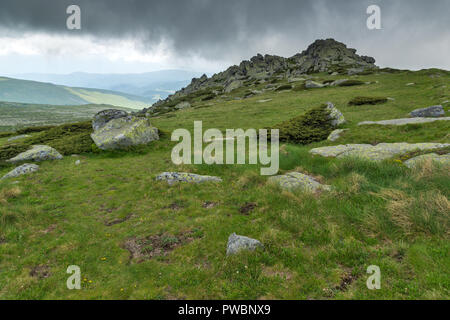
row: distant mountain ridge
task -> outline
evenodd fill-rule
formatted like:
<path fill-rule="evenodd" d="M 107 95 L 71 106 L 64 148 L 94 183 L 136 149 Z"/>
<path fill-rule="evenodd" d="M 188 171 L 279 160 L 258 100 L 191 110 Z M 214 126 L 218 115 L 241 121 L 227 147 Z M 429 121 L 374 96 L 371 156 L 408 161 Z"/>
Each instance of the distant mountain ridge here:
<path fill-rule="evenodd" d="M 4 77 L 0 77 L 0 101 L 37 104 L 62 105 L 104 104 L 108 104 L 121 107 L 139 109 L 152 104 L 151 99 L 139 96 L 121 92 L 109 90 L 77 87 L 71 87 L 42 82 L 17 79 Z"/>
<path fill-rule="evenodd" d="M 203 73 L 180 70 L 162 70 L 158 71 L 132 74 L 105 74 L 78 72 L 67 74 L 50 74 L 38 73 L 16 74 L 11 76 L 15 78 L 34 81 L 45 82 L 61 85 L 75 87 L 91 88 L 117 91 L 146 98 L 148 101 L 155 102 L 166 97 L 190 83 L 193 78 L 201 76 Z"/>

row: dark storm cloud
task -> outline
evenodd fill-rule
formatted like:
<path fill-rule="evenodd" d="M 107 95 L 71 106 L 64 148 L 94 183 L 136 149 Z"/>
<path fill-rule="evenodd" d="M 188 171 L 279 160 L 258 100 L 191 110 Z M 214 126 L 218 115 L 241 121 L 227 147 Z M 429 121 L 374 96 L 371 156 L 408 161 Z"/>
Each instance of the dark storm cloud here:
<path fill-rule="evenodd" d="M 283 46 L 272 50 L 293 53 L 293 47 L 297 50 L 304 49 L 304 45 L 317 38 L 335 37 L 339 40 L 359 44 L 370 35 L 374 45 L 384 46 L 395 37 L 399 40 L 414 32 L 418 37 L 443 37 L 445 42 L 449 35 L 448 16 L 450 9 L 450 0 L 423 1 L 419 0 L 312 0 L 308 1 L 296 0 L 167 0 L 156 1 L 141 0 L 0 0 L 0 28 L 19 35 L 25 31 L 41 31 L 51 33 L 91 35 L 103 39 L 134 37 L 141 41 L 142 49 L 150 48 L 164 39 L 172 41 L 175 52 L 179 54 L 195 54 L 212 59 L 217 59 L 235 54 L 242 56 L 256 53 L 255 49 L 262 48 L 265 41 L 270 44 L 270 37 L 275 36 L 284 40 Z M 366 7 L 371 4 L 381 5 L 384 32 L 376 35 L 366 29 Z M 74 32 L 66 29 L 66 8 L 71 4 L 80 5 L 82 12 L 82 30 Z"/>

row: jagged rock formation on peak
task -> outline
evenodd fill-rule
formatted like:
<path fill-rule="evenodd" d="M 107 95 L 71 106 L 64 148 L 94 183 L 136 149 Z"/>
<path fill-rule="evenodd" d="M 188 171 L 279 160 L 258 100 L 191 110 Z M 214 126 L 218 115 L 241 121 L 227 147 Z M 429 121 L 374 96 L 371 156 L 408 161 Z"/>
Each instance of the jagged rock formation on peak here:
<path fill-rule="evenodd" d="M 341 74 L 356 74 L 367 70 L 376 69 L 374 58 L 366 56 L 360 56 L 356 54 L 356 50 L 349 48 L 344 44 L 333 39 L 327 39 L 325 40 L 317 40 L 313 43 L 304 51 L 289 58 L 286 58 L 274 55 L 264 55 L 258 54 L 249 60 L 244 60 L 238 65 L 231 66 L 226 70 L 209 77 L 205 75 L 199 78 L 194 78 L 189 85 L 170 96 L 165 100 L 159 101 L 149 108 L 142 111 L 142 113 L 158 114 L 173 108 L 174 104 L 181 102 L 183 99 L 193 95 L 198 96 L 203 93 L 208 94 L 211 99 L 220 94 L 226 94 L 247 84 L 254 81 L 265 82 L 275 78 L 282 79 L 294 79 L 303 75 L 322 72 Z"/>

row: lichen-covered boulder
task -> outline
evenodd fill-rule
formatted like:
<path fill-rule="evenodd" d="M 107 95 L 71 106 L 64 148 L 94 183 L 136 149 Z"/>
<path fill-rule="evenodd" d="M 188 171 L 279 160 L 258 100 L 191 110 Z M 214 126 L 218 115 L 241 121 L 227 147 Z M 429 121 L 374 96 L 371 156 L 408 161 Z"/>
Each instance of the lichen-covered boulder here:
<path fill-rule="evenodd" d="M 408 160 L 404 162 L 404 165 L 408 167 L 408 168 L 412 168 L 417 165 L 424 162 L 425 161 L 430 160 L 433 162 L 438 163 L 442 165 L 450 165 L 450 153 L 443 155 L 439 155 L 435 153 L 429 153 L 431 154 L 426 154 L 415 157 Z"/>
<path fill-rule="evenodd" d="M 327 102 L 327 105 L 326 110 L 329 112 L 332 126 L 335 127 L 345 123 L 346 121 L 342 113 L 335 107 L 333 103 L 329 102 Z"/>
<path fill-rule="evenodd" d="M 128 116 L 128 113 L 122 110 L 112 109 L 107 109 L 101 111 L 94 115 L 94 117 L 92 121 L 92 126 L 94 130 L 98 130 L 103 127 L 107 123 L 112 120 L 115 119 L 126 117 Z"/>
<path fill-rule="evenodd" d="M 1 179 L 11 178 L 14 177 L 18 177 L 18 176 L 34 172 L 38 170 L 39 168 L 39 166 L 35 164 L 30 164 L 26 163 L 22 165 L 18 167 L 17 167 L 2 177 Z"/>
<path fill-rule="evenodd" d="M 178 182 L 201 183 L 206 182 L 222 182 L 222 179 L 218 177 L 212 176 L 199 175 L 190 173 L 178 172 L 164 172 L 162 173 L 156 177 L 156 180 L 161 181 L 165 181 L 170 185 L 171 185 Z"/>
<path fill-rule="evenodd" d="M 331 190 L 331 186 L 327 185 L 322 185 L 312 177 L 298 172 L 291 172 L 284 175 L 274 176 L 269 178 L 267 182 L 277 184 L 282 188 L 288 190 L 301 189 L 306 191 L 315 192 L 322 190 L 326 191 Z"/>
<path fill-rule="evenodd" d="M 333 142 L 339 139 L 341 134 L 349 129 L 337 129 L 333 131 L 332 131 L 328 137 L 327 140 Z"/>
<path fill-rule="evenodd" d="M 437 105 L 435 106 L 431 106 L 431 107 L 413 110 L 410 114 L 410 116 L 415 118 L 420 117 L 427 117 L 425 118 L 434 117 L 442 117 L 445 115 L 445 111 L 441 105 Z"/>
<path fill-rule="evenodd" d="M 230 92 L 243 86 L 243 81 L 239 80 L 234 80 L 225 87 L 224 92 L 226 93 L 230 93 Z"/>
<path fill-rule="evenodd" d="M 236 233 L 234 233 L 229 236 L 227 246 L 227 250 L 226 254 L 231 255 L 236 254 L 243 250 L 253 251 L 258 248 L 262 248 L 264 247 L 260 241 L 244 236 L 236 235 Z"/>
<path fill-rule="evenodd" d="M 19 154 L 13 158 L 6 161 L 13 163 L 24 161 L 36 161 L 55 160 L 59 160 L 64 157 L 55 149 L 49 146 L 43 145 L 33 145 L 32 148 L 26 151 Z"/>
<path fill-rule="evenodd" d="M 91 138 L 100 149 L 105 150 L 110 150 L 123 149 L 132 146 L 145 144 L 159 139 L 158 130 L 156 127 L 151 126 L 149 119 L 140 117 L 130 116 L 118 118 L 109 121 L 91 134 Z"/>
<path fill-rule="evenodd" d="M 357 157 L 368 160 L 377 161 L 389 159 L 395 156 L 404 154 L 415 151 L 427 151 L 441 149 L 450 146 L 450 144 L 432 143 L 418 143 L 414 144 L 404 143 L 381 143 L 375 146 L 368 144 L 353 144 L 333 146 L 315 148 L 309 151 L 311 154 L 326 157 L 335 157 L 339 158 L 346 157 Z"/>

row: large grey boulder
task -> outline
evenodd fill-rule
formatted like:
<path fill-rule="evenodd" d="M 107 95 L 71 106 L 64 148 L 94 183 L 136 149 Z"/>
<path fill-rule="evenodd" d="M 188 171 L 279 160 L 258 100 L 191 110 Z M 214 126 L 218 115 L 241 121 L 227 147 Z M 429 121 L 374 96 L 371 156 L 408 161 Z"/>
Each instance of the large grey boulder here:
<path fill-rule="evenodd" d="M 63 158 L 63 157 L 58 151 L 53 148 L 49 146 L 43 145 L 33 145 L 32 148 L 6 161 L 13 163 L 24 161 L 36 161 L 55 160 L 59 160 Z"/>
<path fill-rule="evenodd" d="M 445 148 L 450 146 L 450 144 L 432 143 L 418 143 L 414 144 L 404 143 L 381 143 L 375 146 L 368 144 L 352 144 L 315 148 L 309 151 L 311 154 L 326 157 L 334 157 L 338 158 L 347 157 L 357 157 L 368 160 L 377 161 L 393 158 L 393 157 L 415 151 L 427 151 Z"/>
<path fill-rule="evenodd" d="M 2 177 L 1 179 L 11 178 L 13 177 L 17 177 L 21 175 L 28 174 L 37 171 L 39 168 L 39 166 L 35 164 L 30 164 L 26 163 L 22 165 L 18 167 L 17 167 Z"/>
<path fill-rule="evenodd" d="M 161 181 L 165 181 L 170 185 L 171 185 L 178 182 L 201 183 L 206 182 L 222 182 L 222 179 L 218 177 L 212 176 L 199 175 L 190 173 L 178 172 L 164 172 L 162 173 L 156 177 L 156 180 Z"/>
<path fill-rule="evenodd" d="M 410 124 L 417 124 L 433 122 L 438 121 L 449 121 L 450 117 L 441 117 L 437 118 L 409 118 L 393 119 L 389 120 L 373 121 L 365 121 L 358 123 L 358 126 L 367 125 L 371 125 L 375 124 L 380 125 L 395 125 L 400 126 Z"/>
<path fill-rule="evenodd" d="M 291 172 L 284 175 L 274 176 L 269 178 L 267 182 L 272 183 L 279 185 L 283 189 L 288 190 L 301 189 L 305 191 L 314 192 L 321 190 L 328 191 L 332 188 L 328 185 L 322 185 L 312 177 L 298 172 Z"/>
<path fill-rule="evenodd" d="M 430 160 L 433 162 L 438 163 L 442 165 L 450 165 L 450 153 L 443 155 L 439 155 L 435 153 L 429 153 L 431 154 L 426 154 L 414 157 L 404 162 L 404 165 L 408 167 L 408 168 L 412 168 L 417 165 L 424 162 L 425 161 Z"/>
<path fill-rule="evenodd" d="M 330 115 L 331 122 L 332 126 L 334 126 L 335 127 L 345 123 L 346 121 L 342 113 L 335 107 L 333 103 L 329 102 L 327 102 L 327 109 Z"/>
<path fill-rule="evenodd" d="M 262 248 L 264 247 L 261 243 L 260 241 L 244 236 L 236 235 L 236 233 L 234 233 L 229 236 L 227 246 L 227 250 L 226 254 L 229 255 L 233 255 L 238 253 L 243 250 L 253 251 L 258 248 Z"/>
<path fill-rule="evenodd" d="M 159 139 L 158 130 L 156 127 L 151 126 L 149 119 L 140 117 L 130 116 L 129 116 L 112 119 L 98 129 L 91 134 L 91 137 L 98 147 L 103 150 L 110 150 L 123 149 L 132 146 L 146 144 Z"/>
<path fill-rule="evenodd" d="M 420 117 L 427 117 L 425 118 L 434 117 L 442 117 L 445 115 L 445 111 L 441 105 L 437 105 L 435 106 L 431 106 L 431 107 L 413 110 L 410 114 L 410 116 L 415 118 Z"/>
<path fill-rule="evenodd" d="M 110 121 L 114 119 L 116 119 L 129 116 L 128 115 L 128 113 L 122 110 L 112 109 L 106 109 L 95 114 L 92 122 L 92 126 L 94 130 L 98 130 L 104 126 Z"/>

